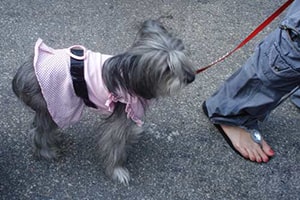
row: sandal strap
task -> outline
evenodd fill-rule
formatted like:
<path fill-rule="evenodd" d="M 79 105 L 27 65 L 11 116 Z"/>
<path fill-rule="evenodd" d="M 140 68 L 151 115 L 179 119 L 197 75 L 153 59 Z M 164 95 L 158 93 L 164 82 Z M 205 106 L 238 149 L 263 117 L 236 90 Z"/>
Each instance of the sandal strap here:
<path fill-rule="evenodd" d="M 258 130 L 254 129 L 247 129 L 247 130 L 251 135 L 252 140 L 256 143 L 261 145 L 262 143 L 262 136 L 261 134 Z"/>

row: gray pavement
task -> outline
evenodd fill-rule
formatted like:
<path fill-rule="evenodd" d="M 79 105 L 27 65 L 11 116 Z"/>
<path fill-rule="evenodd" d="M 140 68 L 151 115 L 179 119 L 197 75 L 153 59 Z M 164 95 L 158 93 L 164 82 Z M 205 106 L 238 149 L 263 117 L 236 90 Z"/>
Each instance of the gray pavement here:
<path fill-rule="evenodd" d="M 178 95 L 158 101 L 147 114 L 144 133 L 139 143 L 131 150 L 128 165 L 132 178 L 129 186 L 124 186 L 110 181 L 103 173 L 103 169 L 95 151 L 94 128 L 102 121 L 99 117 L 87 111 L 79 124 L 64 130 L 65 148 L 65 156 L 57 162 L 52 163 L 34 160 L 31 153 L 29 129 L 32 113 L 19 102 L 11 91 L 11 80 L 18 67 L 23 61 L 25 57 L 31 54 L 34 43 L 39 37 L 52 47 L 67 47 L 74 44 L 81 44 L 93 50 L 108 54 L 116 54 L 124 51 L 133 41 L 139 23 L 149 18 L 156 19 L 161 17 L 164 24 L 185 41 L 195 65 L 199 67 L 209 63 L 233 48 L 261 22 L 277 8 L 285 0 L 253 0 L 249 1 L 235 0 L 94 0 L 87 1 L 71 0 L 1 0 L 0 5 L 0 86 L 1 90 L 0 97 L 0 199 L 10 200 L 17 199 L 98 199 L 143 200 L 187 199 L 278 199 L 283 200 L 300 199 L 300 152 L 299 111 L 288 100 L 275 110 L 262 126 L 264 137 L 276 152 L 276 156 L 267 164 L 257 164 L 244 160 L 234 153 L 213 126 L 206 119 L 201 110 L 201 103 L 215 91 L 218 86 L 244 62 L 251 53 L 254 46 L 277 25 L 282 15 L 246 46 L 225 61 L 197 76 L 197 80 Z"/>

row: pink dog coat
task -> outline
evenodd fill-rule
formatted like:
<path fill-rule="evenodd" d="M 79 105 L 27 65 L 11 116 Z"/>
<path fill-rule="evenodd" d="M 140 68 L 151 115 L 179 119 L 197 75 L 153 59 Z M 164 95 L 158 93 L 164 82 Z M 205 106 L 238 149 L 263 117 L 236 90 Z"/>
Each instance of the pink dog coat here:
<path fill-rule="evenodd" d="M 70 57 L 80 60 L 84 60 L 84 78 L 86 82 L 89 98 L 97 107 L 95 110 L 103 114 L 109 115 L 113 112 L 116 102 L 120 102 L 126 104 L 125 112 L 127 113 L 127 117 L 132 119 L 139 127 L 143 123 L 141 119 L 144 115 L 144 105 L 148 104 L 149 100 L 142 99 L 121 91 L 116 95 L 109 92 L 103 82 L 102 77 L 102 68 L 104 61 L 112 56 L 86 50 L 84 47 L 78 45 L 65 49 L 54 49 L 43 43 L 42 39 L 38 39 L 35 45 L 34 66 L 35 72 L 50 114 L 57 125 L 62 128 L 66 127 L 79 121 L 82 115 L 85 105 L 82 99 L 76 95 L 73 86 L 70 70 Z M 72 48 L 79 48 L 84 51 L 84 55 L 81 57 L 72 54 L 70 50 Z"/>

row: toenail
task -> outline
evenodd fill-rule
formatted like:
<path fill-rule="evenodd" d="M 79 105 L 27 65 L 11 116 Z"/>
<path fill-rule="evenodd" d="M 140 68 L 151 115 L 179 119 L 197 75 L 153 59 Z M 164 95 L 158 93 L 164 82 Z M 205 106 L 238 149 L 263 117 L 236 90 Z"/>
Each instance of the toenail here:
<path fill-rule="evenodd" d="M 252 161 L 256 161 L 256 159 L 254 157 L 250 157 L 251 162 Z"/>
<path fill-rule="evenodd" d="M 263 160 L 265 163 L 269 161 L 269 158 L 267 158 Z"/>

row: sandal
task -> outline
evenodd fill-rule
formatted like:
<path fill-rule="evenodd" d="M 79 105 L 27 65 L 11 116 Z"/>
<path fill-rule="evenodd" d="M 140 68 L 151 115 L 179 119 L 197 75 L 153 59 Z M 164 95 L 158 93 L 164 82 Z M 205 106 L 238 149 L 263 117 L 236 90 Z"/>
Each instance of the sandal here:
<path fill-rule="evenodd" d="M 244 156 L 242 156 L 240 152 L 236 150 L 232 143 L 230 139 L 226 134 L 220 125 L 218 124 L 213 123 L 213 124 L 221 134 L 230 147 L 239 155 L 244 158 Z M 204 101 L 202 105 L 202 109 L 204 113 L 206 116 L 207 117 L 209 118 L 208 113 L 207 107 L 206 106 L 206 102 Z"/>

